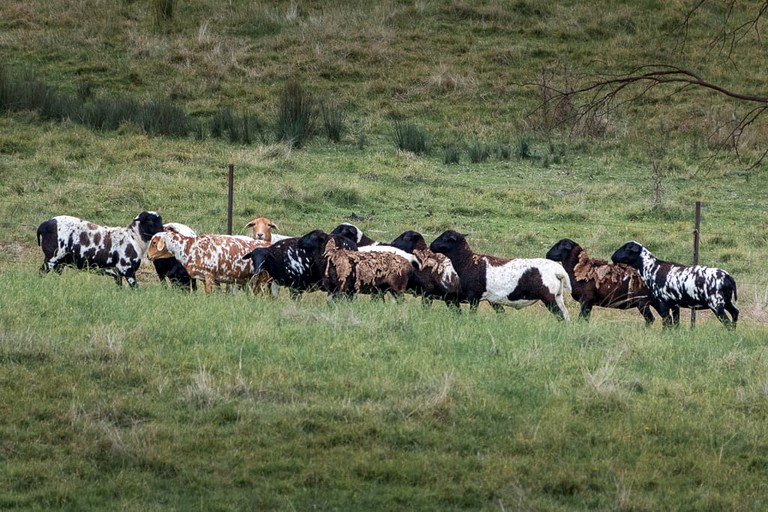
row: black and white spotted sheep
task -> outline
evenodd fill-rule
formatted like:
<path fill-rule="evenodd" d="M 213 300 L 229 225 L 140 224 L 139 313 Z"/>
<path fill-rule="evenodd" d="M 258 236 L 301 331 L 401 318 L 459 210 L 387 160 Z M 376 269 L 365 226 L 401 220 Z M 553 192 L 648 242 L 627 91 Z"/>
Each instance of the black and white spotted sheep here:
<path fill-rule="evenodd" d="M 72 265 L 79 269 L 89 268 L 99 270 L 108 275 L 113 276 L 117 284 L 121 286 L 123 277 L 132 288 L 137 285 L 135 274 L 139 268 L 148 243 L 154 234 L 163 230 L 162 218 L 158 213 L 151 211 L 143 211 L 126 227 L 106 227 L 71 216 L 56 216 L 41 223 L 37 230 L 37 241 L 44 253 L 44 262 L 40 270 L 45 273 L 54 270 L 60 273 L 64 265 Z"/>
<path fill-rule="evenodd" d="M 735 328 L 739 312 L 732 302 L 738 299 L 735 280 L 725 270 L 698 265 L 688 266 L 658 259 L 647 249 L 637 242 L 631 240 L 618 249 L 612 256 L 613 263 L 625 263 L 638 270 L 641 276 L 651 291 L 654 305 L 663 319 L 664 326 L 679 325 L 679 311 L 681 307 L 695 309 L 710 309 L 726 327 Z M 730 320 L 725 311 L 731 314 Z"/>
<path fill-rule="evenodd" d="M 303 291 L 315 291 L 320 285 L 324 276 L 324 269 L 316 266 L 314 255 L 304 248 L 300 247 L 300 238 L 294 237 L 278 241 L 267 247 L 259 247 L 245 255 L 242 259 L 251 259 L 255 275 L 263 271 L 270 275 L 278 285 L 288 287 L 292 298 L 297 299 Z M 357 246 L 353 241 L 341 236 L 333 236 L 337 247 L 351 250 L 355 250 Z M 311 235 L 314 231 L 304 236 Z"/>

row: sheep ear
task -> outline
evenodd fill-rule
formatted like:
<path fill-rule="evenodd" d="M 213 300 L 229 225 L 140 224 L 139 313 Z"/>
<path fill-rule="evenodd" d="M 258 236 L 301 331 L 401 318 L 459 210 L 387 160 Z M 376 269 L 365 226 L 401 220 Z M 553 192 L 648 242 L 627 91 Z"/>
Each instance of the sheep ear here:
<path fill-rule="evenodd" d="M 244 228 L 246 228 L 253 227 L 255 223 L 255 219 L 246 224 Z"/>
<path fill-rule="evenodd" d="M 159 238 L 157 242 L 157 247 L 158 251 L 163 251 L 165 248 L 165 243 L 163 239 L 161 238 Z"/>
<path fill-rule="evenodd" d="M 275 230 L 278 231 L 279 231 L 279 229 L 278 225 L 272 222 L 271 224 L 270 222 L 270 227 Z"/>

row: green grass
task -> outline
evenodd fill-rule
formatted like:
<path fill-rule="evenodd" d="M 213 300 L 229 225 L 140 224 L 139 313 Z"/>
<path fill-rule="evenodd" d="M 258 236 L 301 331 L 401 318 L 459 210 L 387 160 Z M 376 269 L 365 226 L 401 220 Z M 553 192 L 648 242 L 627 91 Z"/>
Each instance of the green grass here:
<path fill-rule="evenodd" d="M 555 322 L 541 307 L 499 315 L 484 307 L 477 315 L 455 315 L 441 305 L 423 310 L 415 298 L 402 305 L 361 300 L 333 305 L 314 295 L 295 305 L 285 298 L 273 301 L 244 294 L 190 295 L 147 284 L 135 291 L 117 289 L 104 277 L 72 271 L 40 278 L 30 267 L 2 273 L 0 360 L 3 366 L 2 428 L 6 466 L 3 503 L 5 507 L 122 508 L 287 508 L 490 509 L 522 507 L 535 510 L 699 508 L 759 510 L 764 504 L 766 390 L 763 328 L 747 323 L 731 334 L 710 317 L 695 331 L 664 332 L 644 329 L 639 315 L 597 314 L 591 324 Z"/>
<path fill-rule="evenodd" d="M 0 40 L 6 72 L 16 77 L 28 73 L 65 94 L 129 99 L 141 105 L 167 98 L 204 127 L 217 120 L 220 136 L 159 137 L 131 122 L 100 132 L 73 121 L 52 122 L 31 110 L 0 114 L 0 509 L 235 510 L 765 510 L 766 502 L 768 385 L 765 347 L 768 295 L 765 267 L 768 177 L 721 148 L 725 139 L 711 136 L 713 127 L 730 120 L 732 108 L 696 91 L 629 106 L 598 126 L 579 126 L 574 136 L 550 125 L 563 111 L 531 114 L 543 92 L 524 83 L 561 80 L 663 59 L 679 60 L 732 89 L 751 91 L 765 81 L 761 46 L 748 38 L 727 67 L 707 46 L 706 22 L 715 27 L 721 13 L 707 6 L 691 29 L 684 57 L 674 51 L 676 27 L 686 6 L 680 3 L 578 4 L 571 2 L 338 2 L 331 4 L 187 1 L 174 3 L 173 16 L 158 25 L 153 2 L 72 1 L 0 4 Z M 390 241 L 406 229 L 419 230 L 429 241 L 448 228 L 462 231 L 477 251 L 503 256 L 540 257 L 561 237 L 574 238 L 595 257 L 607 257 L 626 240 L 637 239 L 662 258 L 691 262 L 694 201 L 703 201 L 701 263 L 727 269 L 738 281 L 741 318 L 735 333 L 724 329 L 709 313 L 700 313 L 695 331 L 646 329 L 638 312 L 595 311 L 590 323 L 557 321 L 540 305 L 499 315 L 483 304 L 478 314 L 455 314 L 438 302 L 426 310 L 415 297 L 398 304 L 358 300 L 330 305 L 319 292 L 292 303 L 285 292 L 275 301 L 242 293 L 186 294 L 160 286 L 147 262 L 136 290 L 116 288 L 108 277 L 70 270 L 60 275 L 38 275 L 42 255 L 33 236 L 39 223 L 56 214 L 76 215 L 105 225 L 124 225 L 147 208 L 202 232 L 225 231 L 228 163 L 235 164 L 234 230 L 264 214 L 293 236 L 351 220 L 376 240 Z M 316 135 L 300 149 L 273 141 L 280 97 L 292 77 L 320 104 L 343 107 L 344 129 L 335 143 Z M 421 156 L 393 147 L 394 119 L 420 127 L 435 148 L 462 148 L 458 163 L 439 150 Z M 651 159 L 665 139 L 660 205 L 655 207 Z M 765 130 L 758 125 L 744 138 L 743 156 L 758 154 Z M 474 142 L 488 147 L 491 157 L 475 163 L 467 151 Z"/>

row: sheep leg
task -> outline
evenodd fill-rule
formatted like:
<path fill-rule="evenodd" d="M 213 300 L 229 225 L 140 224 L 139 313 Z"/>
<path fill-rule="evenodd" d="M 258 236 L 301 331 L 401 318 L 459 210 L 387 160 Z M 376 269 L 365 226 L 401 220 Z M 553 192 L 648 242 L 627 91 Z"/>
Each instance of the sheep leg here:
<path fill-rule="evenodd" d="M 638 309 L 641 313 L 645 320 L 646 326 L 651 326 L 655 320 L 651 310 L 650 304 L 646 304 L 642 306 L 638 306 Z"/>
<path fill-rule="evenodd" d="M 673 325 L 676 327 L 679 327 L 680 311 L 680 310 L 679 306 L 675 306 L 671 308 L 671 313 L 673 321 Z"/>
<path fill-rule="evenodd" d="M 208 296 L 209 295 L 213 293 L 214 285 L 215 284 L 213 279 L 211 275 L 206 275 L 204 278 L 205 288 L 205 292 Z"/>
<path fill-rule="evenodd" d="M 579 319 L 582 319 L 586 321 L 590 321 L 589 320 L 593 306 L 587 302 L 582 302 L 579 315 Z"/>
<path fill-rule="evenodd" d="M 728 317 L 725 313 L 726 306 L 721 305 L 716 308 L 712 309 L 717 317 L 726 328 L 731 329 L 735 329 L 735 324 L 736 322 L 728 318 Z M 729 311 L 734 318 L 733 310 L 737 309 L 731 305 L 731 309 Z M 738 316 L 738 310 L 736 310 L 735 318 L 739 317 Z"/>
<path fill-rule="evenodd" d="M 469 298 L 468 300 L 470 307 L 470 312 L 476 312 L 478 309 L 479 304 L 480 300 L 479 298 Z"/>
<path fill-rule="evenodd" d="M 662 319 L 662 325 L 665 330 L 671 327 L 673 321 L 669 305 L 664 302 L 657 304 L 656 308 L 659 314 Z"/>
<path fill-rule="evenodd" d="M 739 310 L 730 302 L 726 302 L 724 308 L 730 313 L 731 317 L 731 322 L 732 328 L 736 329 L 735 328 L 739 315 Z"/>
<path fill-rule="evenodd" d="M 569 318 L 567 311 L 562 307 L 556 301 L 552 302 L 545 303 L 548 310 L 556 316 L 560 320 L 568 320 Z"/>

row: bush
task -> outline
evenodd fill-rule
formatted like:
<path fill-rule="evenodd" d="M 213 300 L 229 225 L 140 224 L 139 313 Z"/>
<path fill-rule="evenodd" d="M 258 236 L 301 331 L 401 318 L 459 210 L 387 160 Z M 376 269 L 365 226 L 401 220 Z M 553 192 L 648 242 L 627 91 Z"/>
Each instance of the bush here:
<path fill-rule="evenodd" d="M 395 120 L 394 125 L 394 143 L 397 148 L 404 151 L 409 151 L 418 154 L 428 154 L 430 150 L 431 146 L 428 135 L 421 129 L 412 123 Z"/>
<path fill-rule="evenodd" d="M 307 94 L 296 79 L 290 79 L 281 95 L 276 128 L 277 139 L 288 143 L 297 148 L 304 146 L 314 133 L 314 101 L 311 96 Z"/>
<path fill-rule="evenodd" d="M 345 117 L 343 109 L 339 104 L 328 105 L 324 103 L 321 106 L 321 113 L 323 122 L 323 126 L 328 140 L 337 143 L 341 140 L 344 130 L 344 119 Z"/>
<path fill-rule="evenodd" d="M 444 157 L 443 161 L 445 165 L 454 164 L 458 164 L 460 160 L 460 148 L 455 144 L 450 144 L 445 147 L 444 153 Z"/>
<path fill-rule="evenodd" d="M 474 142 L 468 149 L 469 158 L 472 163 L 479 163 L 485 161 L 489 159 L 491 155 L 491 151 L 489 147 L 485 144 L 480 142 Z"/>

